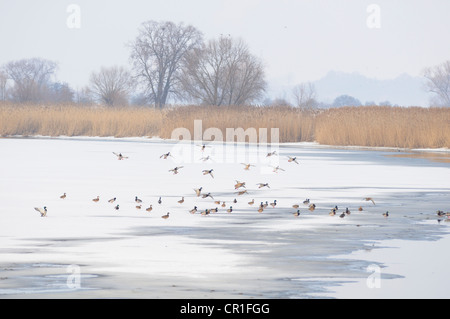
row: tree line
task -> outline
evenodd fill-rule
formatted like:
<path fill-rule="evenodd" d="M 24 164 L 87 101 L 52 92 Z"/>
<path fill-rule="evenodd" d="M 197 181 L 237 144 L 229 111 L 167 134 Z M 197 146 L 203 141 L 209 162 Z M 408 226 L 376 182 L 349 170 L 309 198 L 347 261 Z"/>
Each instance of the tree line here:
<path fill-rule="evenodd" d="M 223 106 L 252 104 L 262 98 L 267 87 L 263 61 L 250 52 L 248 45 L 241 39 L 235 39 L 228 35 L 222 35 L 215 39 L 205 40 L 202 32 L 190 25 L 178 24 L 168 21 L 147 21 L 142 23 L 134 40 L 126 44 L 129 54 L 130 65 L 102 67 L 90 74 L 89 85 L 75 92 L 68 84 L 55 80 L 58 67 L 56 62 L 40 58 L 33 58 L 11 61 L 0 67 L 0 100 L 7 100 L 18 103 L 60 103 L 101 104 L 109 106 L 125 105 L 131 103 L 141 105 L 152 105 L 161 109 L 172 100 L 198 104 Z M 450 106 L 450 60 L 443 64 L 425 69 L 424 76 L 428 79 L 427 90 L 436 94 L 434 104 Z M 294 87 L 292 94 L 296 105 L 303 108 L 313 108 L 318 105 L 314 85 L 310 83 L 303 83 Z"/>

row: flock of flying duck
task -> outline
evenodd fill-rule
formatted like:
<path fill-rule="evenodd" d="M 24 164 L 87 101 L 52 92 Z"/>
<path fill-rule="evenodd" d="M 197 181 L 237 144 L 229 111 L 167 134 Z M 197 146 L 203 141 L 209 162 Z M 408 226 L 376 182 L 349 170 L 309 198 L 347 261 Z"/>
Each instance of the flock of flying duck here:
<path fill-rule="evenodd" d="M 215 204 L 225 208 L 227 206 L 225 201 L 215 200 L 211 193 L 202 193 L 203 187 L 196 188 L 198 189 L 193 189 L 197 197 L 213 199 Z M 192 215 L 198 212 L 203 216 L 218 212 L 218 207 L 204 210 L 200 212 L 197 206 L 195 206 L 189 211 Z M 238 196 L 248 193 L 246 189 L 242 190 L 241 188 L 246 188 L 246 182 L 242 182 L 237 180 L 234 186 Z M 273 209 L 277 204 L 277 200 L 275 200 L 271 203 L 265 202 L 260 202 L 257 210 L 260 214 L 270 205 Z M 309 211 L 314 211 L 316 207 L 315 203 L 310 203 L 310 199 L 305 199 L 302 203 L 307 206 Z M 40 213 L 41 217 L 47 217 L 47 206 L 42 207 L 35 207 L 34 209 Z M 297 210 L 292 214 L 296 217 L 300 216 L 300 204 L 295 204 L 291 207 Z M 136 209 L 142 209 L 142 200 L 136 196 L 135 197 Z M 179 173 L 183 166 L 178 166 L 168 171 L 175 175 Z M 119 160 L 129 159 L 121 153 L 112 152 Z M 343 212 L 339 214 L 339 218 L 343 218 L 347 215 L 350 215 L 350 211 L 347 207 Z M 203 175 L 209 175 L 214 179 L 213 170 L 212 169 L 202 171 Z M 297 157 L 287 156 L 289 163 L 293 162 L 294 163 L 299 164 Z M 255 167 L 255 165 L 246 163 L 240 163 L 244 166 L 243 170 L 250 170 L 251 167 Z M 450 219 L 450 212 L 445 213 L 441 210 L 437 211 L 438 216 L 446 216 Z M 329 213 L 330 216 L 335 216 L 338 212 L 338 208 L 336 205 Z M 269 183 L 257 183 L 258 189 L 260 189 L 265 187 L 270 188 Z M 160 155 L 160 159 L 167 159 L 172 156 L 170 152 Z M 285 170 L 277 166 L 273 168 L 273 172 L 277 173 Z M 367 197 L 362 200 L 371 202 L 375 206 L 375 201 L 371 197 Z M 150 204 L 145 210 L 150 213 L 153 209 L 153 205 Z M 266 157 L 277 155 L 276 151 L 267 153 Z M 113 204 L 118 198 L 114 197 L 108 200 L 109 203 Z M 253 199 L 248 202 L 249 207 L 255 205 L 255 200 Z M 170 213 L 168 212 L 160 217 L 164 219 L 169 218 Z M 100 195 L 92 199 L 93 202 L 100 202 Z M 230 214 L 233 210 L 233 206 L 229 206 L 226 210 Z M 202 157 L 203 162 L 211 159 L 210 156 Z M 184 203 L 184 197 L 177 201 L 180 205 Z M 113 207 L 117 212 L 120 208 L 118 203 Z M 387 211 L 381 215 L 387 218 L 389 216 L 389 212 Z M 64 200 L 68 195 L 65 193 L 59 197 Z M 162 205 L 162 198 L 159 196 L 158 205 Z M 206 145 L 201 145 L 202 153 L 205 149 Z M 358 208 L 358 212 L 363 210 L 362 205 Z M 237 199 L 235 198 L 232 203 L 237 203 Z"/>

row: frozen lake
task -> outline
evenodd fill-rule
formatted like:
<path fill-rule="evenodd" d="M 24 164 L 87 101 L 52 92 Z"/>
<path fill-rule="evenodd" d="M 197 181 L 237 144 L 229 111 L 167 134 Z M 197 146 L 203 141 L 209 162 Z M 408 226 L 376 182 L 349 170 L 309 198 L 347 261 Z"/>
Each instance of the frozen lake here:
<path fill-rule="evenodd" d="M 444 288 L 450 284 L 444 273 L 437 279 L 436 274 L 450 267 L 450 257 L 442 251 L 449 241 L 447 216 L 437 217 L 436 210 L 450 211 L 450 164 L 446 153 L 433 157 L 393 150 L 340 149 L 308 144 L 290 144 L 271 149 L 245 145 L 234 146 L 211 143 L 202 151 L 197 142 L 182 144 L 151 139 L 65 138 L 2 138 L 0 144 L 0 298 L 175 298 L 379 298 L 450 298 L 450 292 Z M 215 198 L 197 197 L 193 189 L 200 187 Z M 34 207 L 48 208 L 47 217 L 42 219 Z M 302 202 L 307 198 L 317 206 L 313 212 Z M 199 212 L 216 207 L 219 212 L 204 216 Z M 258 212 L 259 203 L 278 203 Z M 245 182 L 246 188 L 235 189 L 236 181 Z M 242 162 L 251 162 L 255 165 L 244 171 Z M 294 204 L 299 204 L 300 216 L 294 217 Z M 334 217 L 328 214 L 335 205 L 339 209 Z M 122 153 L 127 159 L 119 160 L 112 152 Z M 176 175 L 169 171 L 176 166 L 183 166 Z M 201 173 L 212 168 L 214 178 Z M 288 156 L 296 157 L 299 164 L 288 162 Z M 142 200 L 142 209 L 137 209 L 136 196 Z M 338 217 L 347 207 L 351 211 L 343 218 Z M 165 159 L 159 157 L 168 151 L 174 155 Z M 268 183 L 270 187 L 258 188 L 257 183 Z M 195 205 L 199 209 L 194 215 L 189 212 Z M 273 165 L 284 169 L 274 173 Z M 277 155 L 265 157 L 273 149 Z M 160 218 L 169 211 L 169 219 Z M 376 204 L 364 199 L 371 196 Z M 236 193 L 247 189 L 243 196 Z M 107 202 L 116 196 L 114 204 Z M 91 201 L 99 195 L 99 202 Z M 389 217 L 382 216 L 388 210 Z"/>

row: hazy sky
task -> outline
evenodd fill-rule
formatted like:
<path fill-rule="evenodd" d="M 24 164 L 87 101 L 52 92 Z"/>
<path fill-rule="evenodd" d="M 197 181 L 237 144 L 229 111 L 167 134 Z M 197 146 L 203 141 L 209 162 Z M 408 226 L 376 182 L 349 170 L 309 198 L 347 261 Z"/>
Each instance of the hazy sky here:
<path fill-rule="evenodd" d="M 252 52 L 265 62 L 268 82 L 284 85 L 293 85 L 301 82 L 318 80 L 331 70 L 360 73 L 367 76 L 382 79 L 393 78 L 405 72 L 416 77 L 424 68 L 450 59 L 450 0 L 444 0 L 340 0 L 168 0 L 100 0 L 95 1 L 75 0 L 0 0 L 0 65 L 11 60 L 34 57 L 41 57 L 57 61 L 59 65 L 57 77 L 77 88 L 87 85 L 90 72 L 103 66 L 128 65 L 129 51 L 124 44 L 136 37 L 139 25 L 145 20 L 167 20 L 191 24 L 203 32 L 206 39 L 225 34 L 244 39 L 249 45 Z M 69 28 L 66 23 L 69 16 L 67 9 L 71 3 L 80 7 L 80 28 Z M 367 19 L 380 22 L 379 28 L 368 28 Z M 379 16 L 371 9 L 374 3 L 379 10 Z"/>

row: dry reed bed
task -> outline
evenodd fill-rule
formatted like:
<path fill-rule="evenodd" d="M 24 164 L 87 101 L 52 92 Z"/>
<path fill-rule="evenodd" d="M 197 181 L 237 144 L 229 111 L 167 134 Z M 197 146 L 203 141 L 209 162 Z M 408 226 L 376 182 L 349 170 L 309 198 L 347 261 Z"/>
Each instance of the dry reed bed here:
<path fill-rule="evenodd" d="M 161 137 L 167 138 L 171 138 L 171 133 L 174 128 L 183 127 L 189 129 L 192 137 L 194 133 L 194 120 L 202 120 L 202 126 L 203 130 L 214 127 L 219 129 L 222 133 L 224 140 L 226 137 L 226 128 L 232 128 L 255 129 L 259 139 L 259 129 L 267 128 L 267 138 L 270 143 L 271 132 L 270 128 L 279 128 L 279 142 L 306 141 L 310 141 L 314 139 L 314 113 L 301 111 L 297 108 L 287 107 L 265 107 L 243 106 L 238 107 L 196 106 L 170 108 L 166 114 L 167 124 L 162 127 Z"/>
<path fill-rule="evenodd" d="M 17 135 L 30 136 L 34 135 L 55 136 L 114 136 L 118 137 L 135 136 L 157 136 L 161 128 L 164 112 L 142 108 L 116 108 L 94 107 L 85 107 L 73 105 L 51 106 L 2 105 L 0 108 L 0 136 L 6 136 Z"/>
<path fill-rule="evenodd" d="M 173 129 L 181 127 L 189 129 L 194 137 L 194 120 L 202 120 L 202 130 L 213 127 L 221 130 L 225 139 L 226 128 L 255 128 L 258 133 L 260 128 L 267 128 L 270 142 L 270 128 L 279 128 L 279 142 L 315 141 L 321 144 L 336 145 L 380 146 L 410 148 L 433 148 L 450 147 L 450 108 L 388 107 L 381 106 L 365 107 L 344 107 L 312 112 L 290 107 L 263 107 L 245 106 L 241 107 L 183 106 L 171 107 L 161 110 L 151 108 L 137 107 L 108 108 L 104 107 L 87 107 L 75 105 L 47 106 L 34 106 L 7 104 L 0 104 L 0 136 L 22 135 L 27 136 L 37 135 L 54 136 L 114 136 L 118 137 L 133 136 L 159 136 L 163 138 L 171 138 Z"/>
<path fill-rule="evenodd" d="M 433 148 L 450 147 L 450 108 L 393 107 L 383 106 L 372 106 L 370 107 L 346 107 L 330 109 L 320 114 L 316 120 L 315 139 L 319 144 L 340 145 L 353 145 L 379 147 L 384 146 L 406 148 Z"/>

